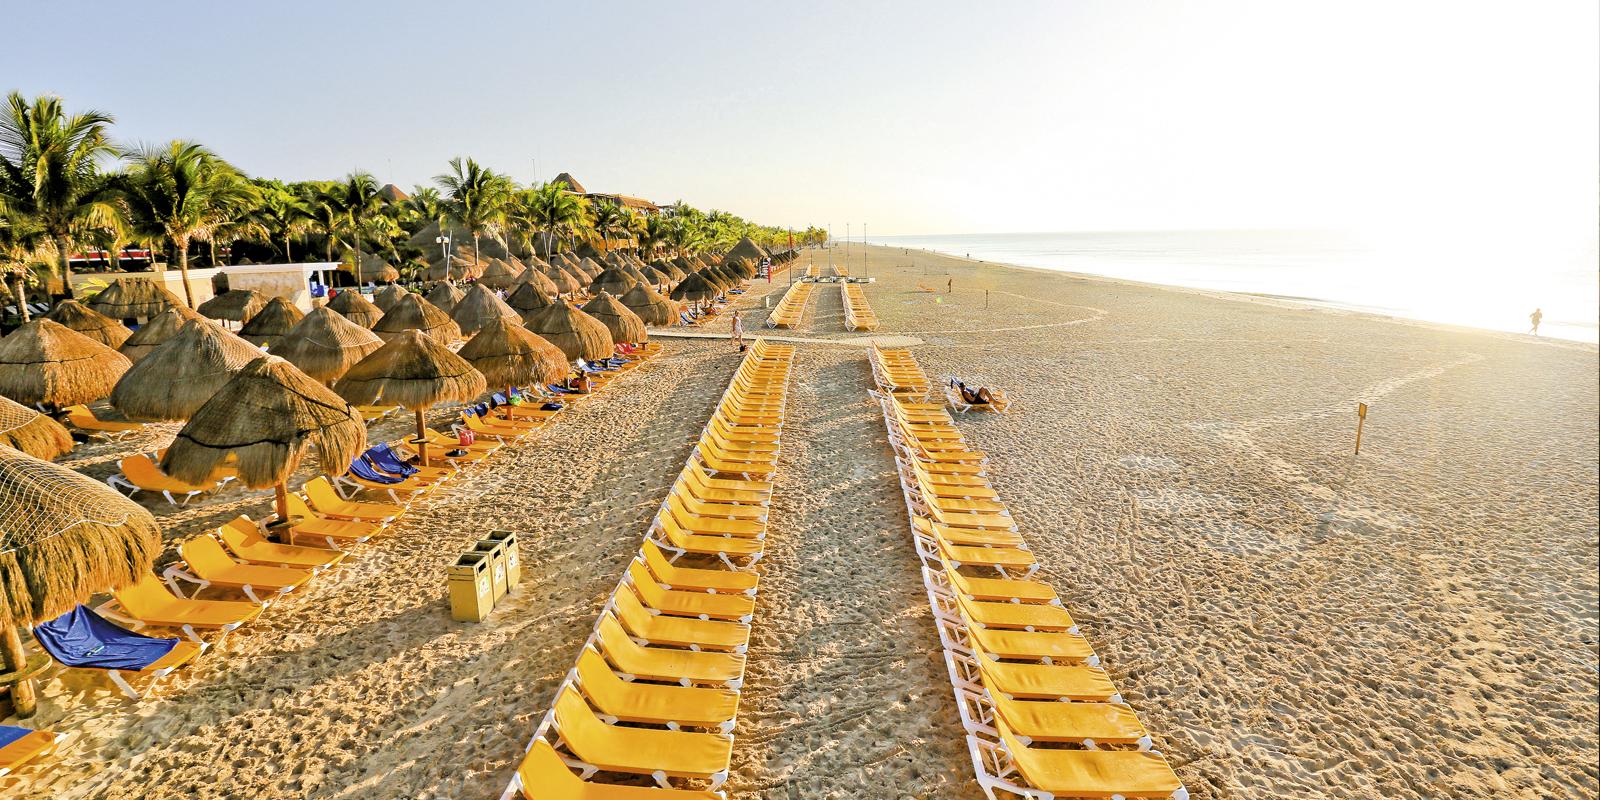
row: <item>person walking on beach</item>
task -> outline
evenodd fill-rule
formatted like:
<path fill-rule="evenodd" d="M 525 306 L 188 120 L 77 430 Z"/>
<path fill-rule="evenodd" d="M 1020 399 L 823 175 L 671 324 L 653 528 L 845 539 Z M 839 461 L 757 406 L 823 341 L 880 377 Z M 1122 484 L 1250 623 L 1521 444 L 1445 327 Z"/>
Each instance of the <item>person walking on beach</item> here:
<path fill-rule="evenodd" d="M 739 311 L 734 311 L 732 317 L 732 339 L 738 351 L 743 351 L 744 347 L 743 339 L 744 333 L 742 320 Z"/>
<path fill-rule="evenodd" d="M 1529 317 L 1532 324 L 1531 331 L 1531 335 L 1538 336 L 1538 329 L 1543 317 L 1541 308 L 1537 308 Z"/>
<path fill-rule="evenodd" d="M 953 293 L 953 278 L 950 278 L 947 282 L 947 293 Z"/>

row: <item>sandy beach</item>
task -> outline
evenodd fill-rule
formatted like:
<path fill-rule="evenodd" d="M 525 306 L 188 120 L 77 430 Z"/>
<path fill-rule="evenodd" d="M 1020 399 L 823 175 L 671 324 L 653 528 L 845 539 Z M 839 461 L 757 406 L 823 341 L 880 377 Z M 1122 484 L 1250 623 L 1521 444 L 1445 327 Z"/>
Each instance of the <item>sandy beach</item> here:
<path fill-rule="evenodd" d="M 929 374 L 1003 387 L 1019 398 L 1016 414 L 961 417 L 966 441 L 990 454 L 992 480 L 1119 687 L 1196 798 L 1588 798 L 1600 791 L 1596 666 L 1600 408 L 1596 348 L 1059 274 L 858 244 L 850 272 L 878 279 L 865 292 L 883 324 L 876 336 L 908 344 Z M 66 672 L 42 684 L 37 725 L 69 734 L 58 755 L 0 781 L 0 796 L 26 798 L 496 798 L 739 359 L 725 338 L 663 337 L 667 351 L 529 441 L 415 505 L 386 538 L 362 547 L 352 562 L 288 598 L 134 704 L 98 677 Z M 845 332 L 838 288 L 820 286 L 799 329 L 778 333 L 799 345 L 728 792 L 739 799 L 979 798 L 922 586 L 882 421 L 868 397 L 867 335 Z M 451 622 L 444 596 L 444 565 L 492 528 L 521 534 L 524 583 L 483 625 Z M 145 499 L 174 542 L 240 514 L 267 515 L 268 494 L 233 489 L 183 509 Z M 163 445 L 177 427 L 165 426 L 134 442 L 82 446 L 63 462 L 103 479 L 122 455 Z M 753 333 L 783 289 L 783 276 L 740 299 Z M 1358 401 L 1370 405 L 1360 457 L 1352 457 Z M 400 438 L 407 421 L 385 421 L 372 437 Z M 807 258 L 845 260 L 838 248 Z"/>

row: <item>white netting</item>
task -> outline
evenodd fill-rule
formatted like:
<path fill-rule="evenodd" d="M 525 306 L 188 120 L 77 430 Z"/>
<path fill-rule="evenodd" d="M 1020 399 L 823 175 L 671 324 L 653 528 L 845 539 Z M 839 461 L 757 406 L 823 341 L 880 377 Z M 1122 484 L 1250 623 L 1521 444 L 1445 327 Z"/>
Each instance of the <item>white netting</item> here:
<path fill-rule="evenodd" d="M 147 513 L 141 507 L 102 484 L 76 471 L 31 457 L 7 447 L 0 446 L 0 556 L 64 533 L 82 524 L 96 524 L 113 528 L 123 526 L 134 516 Z"/>
<path fill-rule="evenodd" d="M 32 422 L 39 416 L 38 412 L 4 397 L 0 397 L 0 437 L 21 428 Z"/>

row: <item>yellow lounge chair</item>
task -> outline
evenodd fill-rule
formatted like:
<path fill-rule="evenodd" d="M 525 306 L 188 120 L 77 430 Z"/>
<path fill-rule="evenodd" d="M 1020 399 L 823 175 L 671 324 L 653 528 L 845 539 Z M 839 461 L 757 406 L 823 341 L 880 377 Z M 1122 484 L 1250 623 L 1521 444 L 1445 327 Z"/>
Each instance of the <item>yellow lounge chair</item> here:
<path fill-rule="evenodd" d="M 311 508 L 320 515 L 332 518 L 385 523 L 391 522 L 405 511 L 404 506 L 380 503 L 351 501 L 341 498 L 325 476 L 318 476 L 303 486 L 306 498 Z"/>
<path fill-rule="evenodd" d="M 976 647 L 971 659 L 977 669 L 979 681 L 992 692 L 998 691 L 1020 699 L 1053 700 L 1069 700 L 1089 702 L 1121 702 L 1121 698 L 1110 678 L 1103 668 L 1084 664 L 1061 664 L 1023 663 L 1000 661 Z"/>
<path fill-rule="evenodd" d="M 683 491 L 700 500 L 725 504 L 740 504 L 765 507 L 770 499 L 770 490 L 715 488 L 695 463 L 685 467 L 674 487 L 674 491 Z M 736 480 L 727 483 L 744 483 Z M 753 485 L 760 485 L 755 482 L 747 482 Z"/>
<path fill-rule="evenodd" d="M 574 670 L 577 685 L 607 723 L 619 721 L 680 727 L 716 728 L 721 733 L 731 733 L 739 701 L 739 693 L 728 689 L 705 687 L 688 687 L 625 681 L 618 677 L 600 653 L 585 646 Z"/>
<path fill-rule="evenodd" d="M 749 625 L 737 622 L 669 616 L 645 607 L 633 591 L 617 591 L 612 598 L 612 606 L 623 625 L 635 638 L 645 640 L 646 644 L 657 644 L 688 648 L 695 650 L 705 648 L 745 653 L 750 632 Z M 715 595 L 700 593 L 704 597 L 726 597 L 735 595 Z"/>
<path fill-rule="evenodd" d="M 647 566 L 665 588 L 706 591 L 715 593 L 755 595 L 759 580 L 756 573 L 736 570 L 706 569 L 678 566 L 669 562 L 664 554 L 654 541 L 647 539 L 641 547 L 641 553 Z"/>
<path fill-rule="evenodd" d="M 346 555 L 338 550 L 274 543 L 262 536 L 258 527 L 248 516 L 241 516 L 217 528 L 217 535 L 232 553 L 239 558 L 256 564 L 308 569 L 316 573 L 340 563 Z"/>
<path fill-rule="evenodd" d="M 5 777 L 28 763 L 53 751 L 61 738 L 60 734 L 48 731 L 30 730 L 13 726 L 0 725 L 0 741 L 5 743 L 0 746 L 0 777 Z"/>
<path fill-rule="evenodd" d="M 184 506 L 195 497 L 220 488 L 225 481 L 220 480 L 207 484 L 191 484 L 176 480 L 161 471 L 154 461 L 144 454 L 136 454 L 122 459 L 119 463 L 121 472 L 106 478 L 107 484 L 131 497 L 141 491 L 159 492 L 171 505 Z M 183 496 L 181 502 L 174 494 Z"/>
<path fill-rule="evenodd" d="M 763 554 L 763 542 L 758 539 L 727 536 L 695 534 L 683 529 L 669 511 L 662 511 L 656 515 L 653 531 L 657 534 L 657 542 L 662 548 L 682 554 L 687 553 L 716 556 L 732 570 L 736 568 L 731 559 L 735 557 L 749 558 L 748 566 L 758 562 Z"/>
<path fill-rule="evenodd" d="M 1033 631 L 1061 631 L 1078 633 L 1076 623 L 1064 607 L 1048 604 L 1027 604 L 1004 602 L 990 602 L 973 600 L 958 592 L 955 599 L 964 617 L 989 628 L 1018 629 Z"/>
<path fill-rule="evenodd" d="M 178 548 L 183 561 L 168 567 L 162 574 L 174 594 L 180 594 L 176 581 L 180 579 L 196 584 L 195 594 L 209 586 L 237 589 L 256 603 L 266 605 L 278 596 L 289 593 L 305 583 L 315 574 L 312 570 L 257 565 L 237 562 L 230 556 L 217 539 L 209 535 L 200 535 L 183 542 Z"/>
<path fill-rule="evenodd" d="M 727 800 L 721 792 L 622 785 L 588 782 L 574 774 L 551 745 L 542 739 L 536 739 L 520 763 L 512 787 L 524 800 Z"/>
<path fill-rule="evenodd" d="M 1076 634 L 1061 632 L 1038 632 L 992 629 L 987 629 L 966 619 L 966 633 L 975 643 L 974 649 L 980 648 L 1003 658 L 1045 660 L 1049 663 L 1057 662 L 1098 664 L 1098 659 L 1092 648 L 1084 638 Z"/>
<path fill-rule="evenodd" d="M 729 734 L 693 732 L 614 726 L 600 720 L 578 692 L 570 687 L 561 692 L 554 704 L 553 721 L 563 743 L 581 761 L 601 770 L 650 775 L 664 788 L 672 788 L 668 780 L 672 777 L 710 780 L 713 789 L 725 781 L 733 738 Z"/>
<path fill-rule="evenodd" d="M 255 603 L 224 600 L 196 600 L 175 596 L 153 575 L 144 575 L 133 585 L 112 593 L 113 599 L 95 610 L 101 614 L 121 621 L 136 629 L 151 626 L 178 628 L 196 642 L 202 641 L 196 633 L 197 628 L 218 630 L 224 635 L 259 616 L 263 607 Z"/>
<path fill-rule="evenodd" d="M 297 493 L 290 493 L 287 498 L 288 511 L 292 521 L 289 534 L 290 543 L 295 543 L 303 539 L 323 542 L 331 549 L 342 551 L 347 546 L 364 542 L 386 530 L 386 522 L 359 521 L 335 519 L 321 516 L 310 507 L 304 497 Z"/>
<path fill-rule="evenodd" d="M 73 427 L 88 434 L 95 435 L 114 440 L 126 438 L 142 432 L 144 428 L 143 423 L 104 420 L 98 419 L 86 405 L 74 405 L 63 408 L 68 423 Z"/>
<path fill-rule="evenodd" d="M 672 496 L 678 499 L 686 511 L 694 516 L 752 520 L 764 522 L 767 518 L 767 507 L 763 504 L 750 504 L 728 503 L 702 499 L 697 496 L 686 483 L 678 482 L 671 491 Z"/>
<path fill-rule="evenodd" d="M 735 690 L 742 687 L 745 655 L 736 653 L 641 646 L 630 638 L 618 620 L 610 612 L 603 612 L 598 624 L 596 642 L 601 650 L 623 675 L 659 681 L 675 681 L 684 686 L 699 684 L 724 685 Z"/>
<path fill-rule="evenodd" d="M 766 532 L 765 522 L 731 518 L 701 516 L 689 512 L 678 495 L 670 493 L 665 503 L 666 509 L 684 529 L 697 534 L 717 534 L 756 539 L 764 539 Z"/>
<path fill-rule="evenodd" d="M 769 481 L 743 479 L 721 478 L 714 477 L 698 461 L 690 460 L 685 467 L 685 473 L 689 475 L 689 482 L 697 488 L 703 487 L 718 490 L 736 491 L 745 493 L 758 494 L 765 500 L 770 498 L 774 485 Z"/>
<path fill-rule="evenodd" d="M 1003 720 L 997 720 L 996 728 L 1005 754 L 1010 762 L 1031 787 L 1049 792 L 1058 797 L 1170 798 L 1184 787 L 1163 755 L 1150 751 L 1083 750 L 1050 749 L 1029 747 L 1020 740 Z"/>
<path fill-rule="evenodd" d="M 948 562 L 941 559 L 944 568 L 943 575 L 957 591 L 979 600 L 1013 602 L 1059 602 L 1053 587 L 1046 582 L 1013 578 L 991 578 L 967 576 Z"/>
<path fill-rule="evenodd" d="M 717 594 L 665 589 L 658 584 L 641 561 L 631 561 L 627 571 L 627 581 L 639 595 L 644 604 L 664 614 L 697 618 L 701 620 L 719 619 L 736 621 L 748 624 L 753 617 L 754 598 L 746 595 L 730 594 Z"/>

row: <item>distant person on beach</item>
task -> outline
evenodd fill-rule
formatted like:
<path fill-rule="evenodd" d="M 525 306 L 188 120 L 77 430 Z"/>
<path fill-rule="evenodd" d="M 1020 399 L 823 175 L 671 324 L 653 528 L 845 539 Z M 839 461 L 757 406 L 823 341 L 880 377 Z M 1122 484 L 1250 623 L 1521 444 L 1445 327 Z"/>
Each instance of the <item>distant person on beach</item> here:
<path fill-rule="evenodd" d="M 953 293 L 953 278 L 950 278 L 947 282 L 947 293 Z"/>
<path fill-rule="evenodd" d="M 958 380 L 951 380 L 964 402 L 971 404 L 990 404 L 993 399 L 992 393 L 985 387 L 979 387 L 975 390 Z"/>
<path fill-rule="evenodd" d="M 744 333 L 743 325 L 740 312 L 734 311 L 732 317 L 732 339 L 737 349 L 741 351 L 744 349 L 743 337 Z"/>
<path fill-rule="evenodd" d="M 1538 329 L 1543 317 L 1542 310 L 1538 307 L 1529 317 L 1532 323 L 1531 334 L 1538 337 Z"/>

